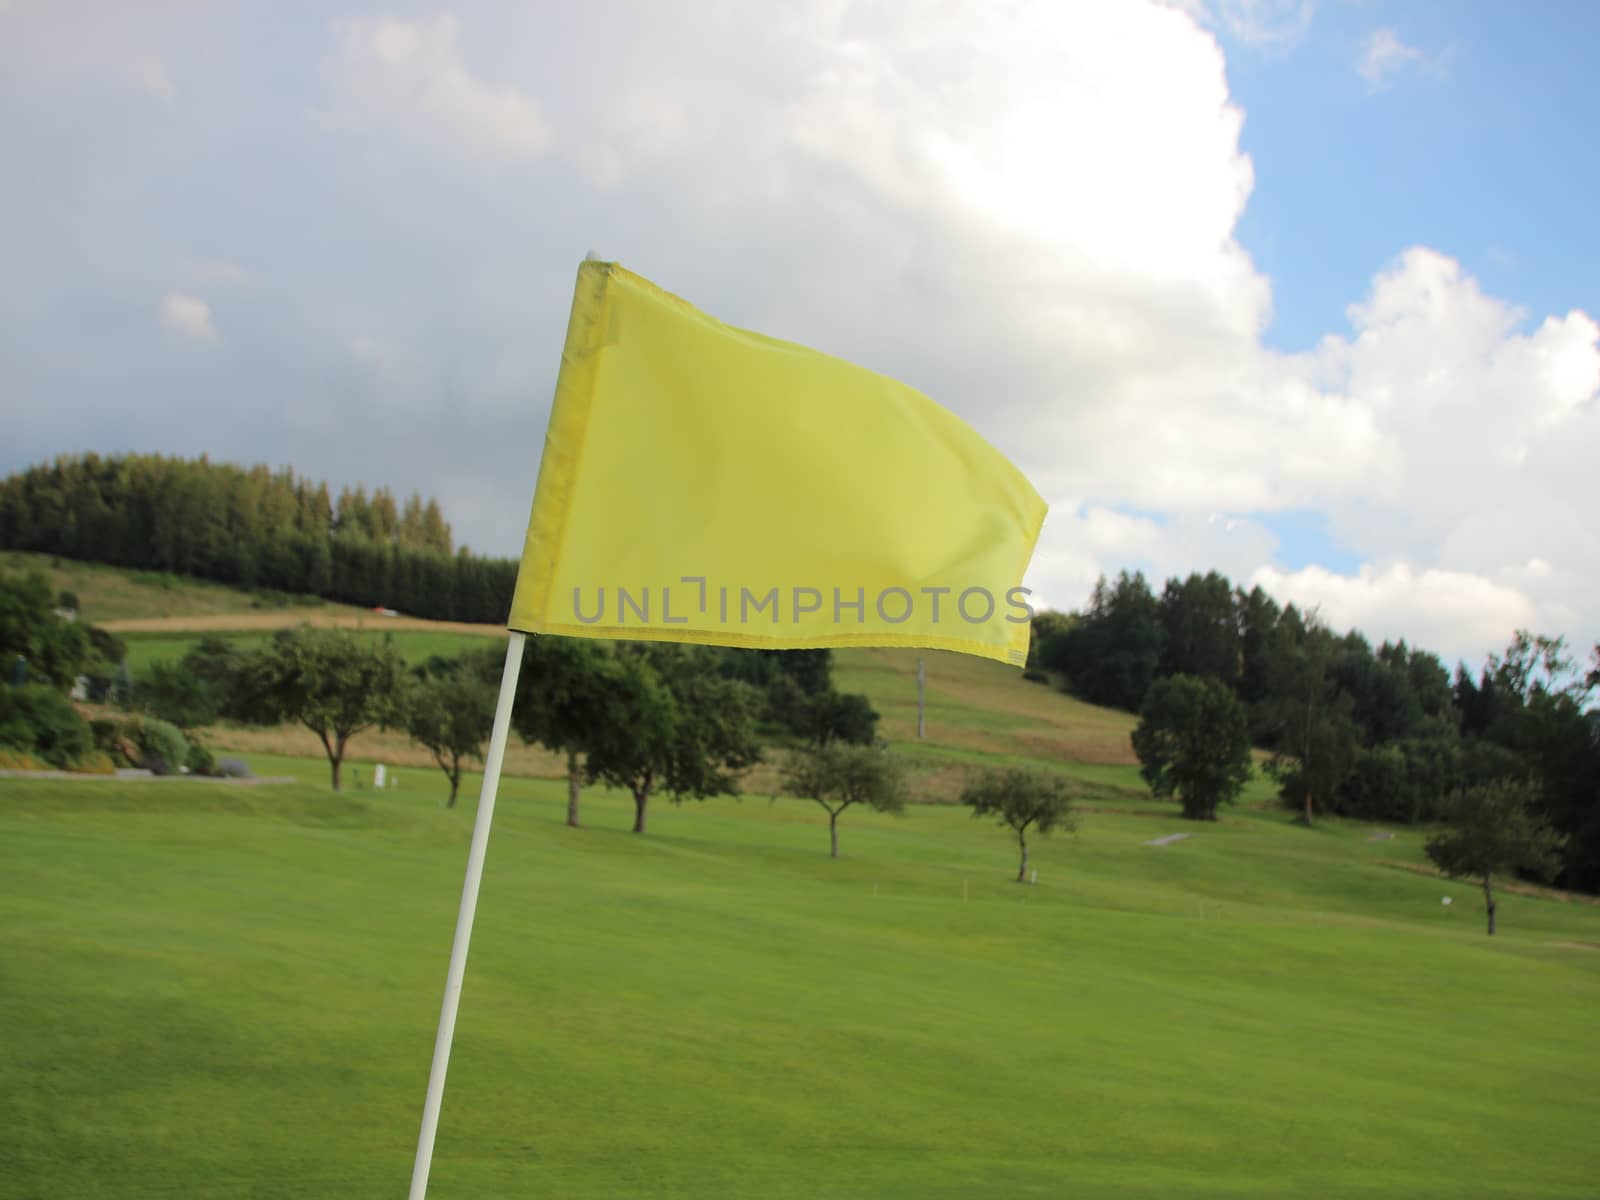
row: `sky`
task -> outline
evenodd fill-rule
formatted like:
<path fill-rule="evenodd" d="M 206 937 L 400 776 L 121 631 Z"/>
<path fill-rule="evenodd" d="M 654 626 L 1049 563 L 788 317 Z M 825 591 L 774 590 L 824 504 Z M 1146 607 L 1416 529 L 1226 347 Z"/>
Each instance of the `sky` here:
<path fill-rule="evenodd" d="M 905 380 L 963 417 L 1026 471 L 1052 508 L 1027 581 L 1043 605 L 1080 607 L 1100 574 L 1141 569 L 1155 581 L 1211 568 L 1378 640 L 1398 637 L 1476 665 L 1522 628 L 1566 636 L 1583 658 L 1600 637 L 1600 542 L 1589 472 L 1600 459 L 1600 259 L 1591 206 L 1600 181 L 1591 128 L 1600 82 L 1586 59 L 1600 39 L 1600 5 L 1302 0 L 1063 0 L 1057 3 L 781 3 L 392 4 L 0 1 L 0 472 L 70 453 L 152 451 L 291 466 L 312 478 L 438 496 L 460 542 L 486 554 L 519 553 L 577 265 L 587 253 L 624 263 L 725 321 L 812 346 Z"/>

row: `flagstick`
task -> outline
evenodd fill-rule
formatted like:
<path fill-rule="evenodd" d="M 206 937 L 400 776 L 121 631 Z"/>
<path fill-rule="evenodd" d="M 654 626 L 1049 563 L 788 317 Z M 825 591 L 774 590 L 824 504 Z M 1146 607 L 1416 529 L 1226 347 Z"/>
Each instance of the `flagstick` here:
<path fill-rule="evenodd" d="M 448 971 L 410 1189 L 410 1200 L 422 1200 L 425 1196 L 442 1097 L 479 888 L 525 640 L 524 633 L 511 632 L 487 756 Z"/>

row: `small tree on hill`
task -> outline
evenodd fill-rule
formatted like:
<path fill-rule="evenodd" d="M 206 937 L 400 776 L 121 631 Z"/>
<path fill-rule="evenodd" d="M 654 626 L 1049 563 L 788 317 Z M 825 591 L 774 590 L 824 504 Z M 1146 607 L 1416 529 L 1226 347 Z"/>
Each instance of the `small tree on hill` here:
<path fill-rule="evenodd" d="M 1539 800 L 1538 787 L 1530 781 L 1503 779 L 1465 789 L 1455 795 L 1446 813 L 1446 829 L 1426 842 L 1425 851 L 1439 868 L 1452 877 L 1480 880 L 1485 895 L 1488 934 L 1493 935 L 1496 929 L 1496 903 L 1492 888 L 1492 876 L 1519 868 L 1549 879 L 1559 866 L 1558 854 L 1566 839 L 1554 832 L 1545 820 L 1530 810 Z"/>
<path fill-rule="evenodd" d="M 404 682 L 404 666 L 390 639 L 371 643 L 344 629 L 302 627 L 277 634 L 267 645 L 246 660 L 242 681 L 248 710 L 257 721 L 296 721 L 318 735 L 330 763 L 333 790 L 340 790 L 341 765 L 351 736 L 372 726 L 393 724 L 399 713 L 399 694 Z"/>
<path fill-rule="evenodd" d="M 628 719 L 622 708 L 624 686 L 617 661 L 607 648 L 591 640 L 551 636 L 538 636 L 527 639 L 512 724 L 525 742 L 536 743 L 566 756 L 568 790 L 567 825 L 579 828 L 579 804 L 582 773 L 580 761 L 609 723 Z"/>
<path fill-rule="evenodd" d="M 986 771 L 962 791 L 962 803 L 973 809 L 973 817 L 992 817 L 1016 833 L 1020 850 L 1020 861 L 1017 883 L 1026 882 L 1028 865 L 1027 832 L 1031 828 L 1043 837 L 1058 828 L 1069 830 L 1076 829 L 1076 818 L 1071 812 L 1072 789 L 1064 778 L 1040 772 L 1011 768 Z"/>
<path fill-rule="evenodd" d="M 818 747 L 838 742 L 855 745 L 870 745 L 875 739 L 879 716 L 865 695 L 840 693 L 830 689 L 804 698 L 797 706 L 790 728 L 806 738 L 812 746 Z"/>
<path fill-rule="evenodd" d="M 634 833 L 645 833 L 648 801 L 657 790 L 665 791 L 676 802 L 738 792 L 738 775 L 761 759 L 754 729 L 759 697 L 749 685 L 720 675 L 715 655 L 692 648 L 658 643 L 618 647 L 618 671 L 608 699 L 606 716 L 586 748 L 585 778 L 628 790 L 635 801 Z"/>
<path fill-rule="evenodd" d="M 1141 764 L 1141 774 L 1157 796 L 1178 795 L 1186 819 L 1215 820 L 1218 805 L 1235 799 L 1250 775 L 1250 749 L 1246 713 L 1230 689 L 1217 679 L 1178 675 L 1155 681 L 1146 696 L 1139 724 L 1132 736 L 1132 744 Z"/>
<path fill-rule="evenodd" d="M 815 800 L 829 815 L 831 856 L 837 858 L 839 854 L 837 823 L 839 816 L 852 805 L 862 804 L 881 812 L 903 812 L 908 794 L 901 764 L 884 748 L 830 744 L 791 754 L 782 767 L 784 786 L 794 796 Z"/>
<path fill-rule="evenodd" d="M 484 747 L 491 733 L 497 696 L 494 687 L 485 680 L 473 656 L 436 671 L 420 673 L 405 690 L 401 704 L 406 731 L 411 738 L 428 750 L 449 781 L 448 808 L 455 807 L 464 762 L 469 759 L 483 760 Z"/>

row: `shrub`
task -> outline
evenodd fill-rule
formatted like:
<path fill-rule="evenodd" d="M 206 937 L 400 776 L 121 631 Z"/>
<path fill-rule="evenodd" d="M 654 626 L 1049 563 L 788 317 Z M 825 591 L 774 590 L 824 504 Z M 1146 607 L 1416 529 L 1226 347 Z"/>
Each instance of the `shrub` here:
<path fill-rule="evenodd" d="M 178 729 L 169 723 L 155 718 L 147 718 L 142 723 L 136 736 L 141 756 L 140 765 L 159 775 L 175 773 L 187 762 L 190 750 L 189 744 Z"/>
<path fill-rule="evenodd" d="M 74 765 L 73 770 L 82 773 L 100 775 L 109 775 L 115 773 L 116 765 L 110 756 L 100 750 L 92 750 L 87 753 Z"/>
<path fill-rule="evenodd" d="M 6 747 L 0 747 L 0 769 L 9 770 L 41 770 L 48 769 L 46 765 L 27 753 Z"/>
<path fill-rule="evenodd" d="M 118 719 L 97 719 L 91 722 L 91 732 L 96 749 L 109 757 L 116 767 L 137 767 L 143 758 L 139 746 L 139 736 L 143 722 L 137 717 Z"/>
<path fill-rule="evenodd" d="M 64 768 L 74 763 L 94 746 L 93 737 L 88 724 L 65 696 L 55 689 L 40 685 L 13 687 L 0 685 L 0 744 L 30 754 L 54 767 Z"/>
<path fill-rule="evenodd" d="M 198 742 L 193 742 L 190 746 L 185 764 L 191 773 L 202 775 L 216 775 L 216 762 L 214 757 L 208 749 Z"/>

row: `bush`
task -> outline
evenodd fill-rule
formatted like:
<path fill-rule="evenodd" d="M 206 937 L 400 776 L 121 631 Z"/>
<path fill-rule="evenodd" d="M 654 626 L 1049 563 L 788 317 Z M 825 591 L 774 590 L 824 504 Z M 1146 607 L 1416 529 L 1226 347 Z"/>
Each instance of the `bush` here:
<path fill-rule="evenodd" d="M 198 742 L 190 744 L 188 756 L 184 764 L 191 773 L 202 775 L 213 775 L 217 773 L 215 758 L 207 748 Z"/>
<path fill-rule="evenodd" d="M 221 703 L 218 691 L 191 668 L 191 664 L 186 659 L 179 663 L 158 662 L 151 665 L 144 678 L 134 685 L 131 701 L 132 707 L 152 717 L 183 729 L 193 729 L 214 723 L 218 719 Z"/>
<path fill-rule="evenodd" d="M 176 773 L 188 760 L 190 749 L 188 742 L 177 728 L 169 723 L 155 718 L 149 718 L 143 721 L 136 736 L 141 756 L 140 765 L 159 775 Z"/>
<path fill-rule="evenodd" d="M 117 767 L 133 767 L 138 765 L 142 756 L 138 746 L 137 733 L 143 727 L 138 718 L 121 719 L 102 719 L 93 720 L 90 725 L 94 745 L 97 751 L 107 756 Z"/>
<path fill-rule="evenodd" d="M 93 735 L 88 724 L 65 696 L 55 689 L 40 685 L 13 687 L 0 685 L 0 744 L 30 754 L 55 768 L 67 768 L 94 747 Z"/>
<path fill-rule="evenodd" d="M 36 759 L 31 754 L 8 748 L 0 747 L 0 769 L 7 770 L 41 770 L 48 769 L 47 765 Z"/>
<path fill-rule="evenodd" d="M 116 765 L 110 756 L 100 750 L 91 750 L 82 757 L 72 768 L 76 772 L 99 775 L 109 775 L 115 773 Z"/>

